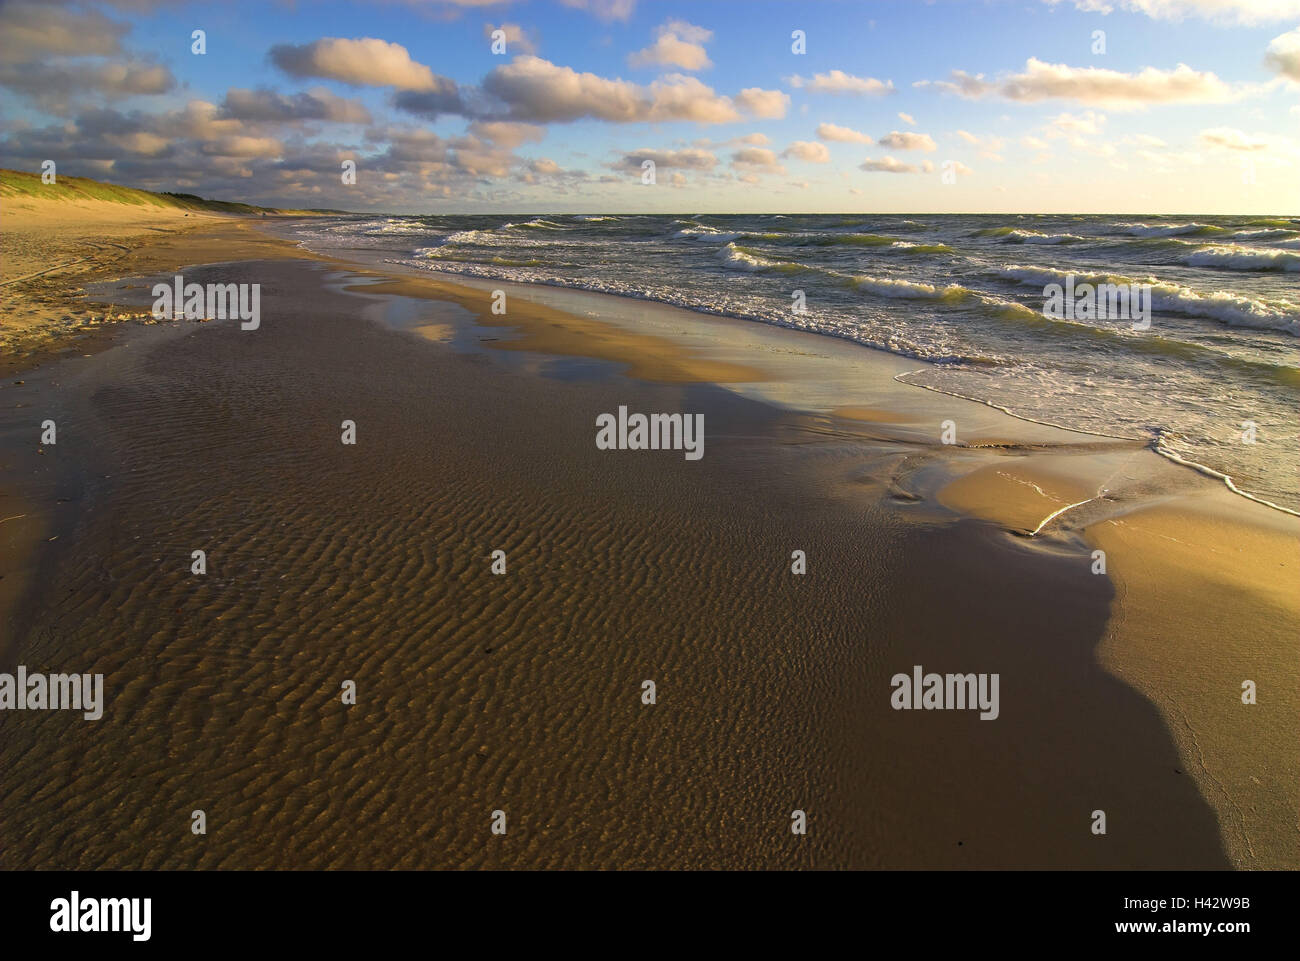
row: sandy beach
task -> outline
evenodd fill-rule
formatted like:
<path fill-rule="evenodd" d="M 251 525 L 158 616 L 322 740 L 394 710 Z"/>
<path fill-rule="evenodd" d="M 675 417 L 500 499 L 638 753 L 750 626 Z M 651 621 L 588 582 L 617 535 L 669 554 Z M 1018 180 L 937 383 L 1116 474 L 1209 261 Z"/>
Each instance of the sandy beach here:
<path fill-rule="evenodd" d="M 0 714 L 0 866 L 7 868 L 1207 868 L 1300 867 L 1297 771 L 1300 523 L 1136 445 L 1034 424 L 894 379 L 915 363 L 813 335 L 709 317 L 685 331 L 684 310 L 597 295 L 448 280 L 307 253 L 248 221 L 213 219 L 198 225 L 122 224 L 113 262 L 26 278 L 5 288 L 5 328 L 37 302 L 69 302 L 90 282 L 86 311 L 148 311 L 150 285 L 183 267 L 187 280 L 262 284 L 262 324 L 125 321 L 29 350 L 0 389 L 3 666 L 104 673 L 107 710 L 94 724 L 60 711 Z M 595 418 L 618 409 L 703 413 L 707 453 L 597 449 Z M 999 674 L 1000 714 L 892 709 L 891 676 L 925 671 Z M 84 238 L 25 233 L 5 210 L 4 239 L 32 252 L 4 276 L 80 251 Z M 963 426 L 959 445 L 939 441 L 945 415 Z M 36 444 L 45 417 L 58 421 L 58 444 Z M 491 288 L 508 287 L 508 312 L 493 314 Z M 510 819 L 505 838 L 487 832 L 495 810 Z M 793 811 L 807 812 L 807 836 L 790 834 Z M 189 573 L 195 549 L 207 551 L 207 574 Z M 1241 703 L 1245 679 L 1258 682 L 1258 704 Z M 190 833 L 194 810 L 206 812 L 207 836 Z M 356 423 L 357 444 L 340 444 L 342 421 Z M 791 573 L 794 550 L 806 552 L 807 574 Z M 357 704 L 340 703 L 346 680 L 356 682 Z M 642 703 L 643 681 L 655 681 L 657 703 Z"/>

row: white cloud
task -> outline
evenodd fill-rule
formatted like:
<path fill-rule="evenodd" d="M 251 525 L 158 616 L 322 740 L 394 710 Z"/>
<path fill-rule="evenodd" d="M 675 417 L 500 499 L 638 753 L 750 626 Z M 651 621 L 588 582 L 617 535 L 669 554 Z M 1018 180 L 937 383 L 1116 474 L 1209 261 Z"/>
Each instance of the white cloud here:
<path fill-rule="evenodd" d="M 331 79 L 358 86 L 389 86 L 412 91 L 433 91 L 445 88 L 451 81 L 435 75 L 429 67 L 412 60 L 406 48 L 401 45 L 374 38 L 347 39 L 341 38 L 324 38 L 305 45 L 280 45 L 270 48 L 271 60 L 284 71 L 295 76 L 311 76 Z"/>
<path fill-rule="evenodd" d="M 712 64 L 703 45 L 713 37 L 712 31 L 680 20 L 670 20 L 656 29 L 656 40 L 651 46 L 628 55 L 628 63 L 634 67 L 659 65 L 679 67 L 686 70 L 696 71 L 709 68 Z"/>
<path fill-rule="evenodd" d="M 828 148 L 822 143 L 806 141 L 795 141 L 783 152 L 783 156 L 792 156 L 805 162 L 818 163 L 830 163 L 830 154 Z"/>
<path fill-rule="evenodd" d="M 562 4 L 567 7 L 584 10 L 590 12 L 600 19 L 606 21 L 626 21 L 631 15 L 635 8 L 635 0 L 561 0 Z M 476 0 L 483 3 L 497 3 L 501 0 Z"/>
<path fill-rule="evenodd" d="M 564 173 L 563 169 L 555 162 L 548 158 L 539 158 L 528 162 L 527 167 L 531 172 L 545 176 L 557 176 Z"/>
<path fill-rule="evenodd" d="M 176 80 L 166 66 L 136 61 L 109 60 L 95 63 L 80 61 L 0 62 L 0 85 L 29 97 L 38 105 L 52 113 L 66 113 L 75 108 L 84 109 L 91 97 L 110 100 L 139 95 L 155 95 L 168 92 L 176 86 Z"/>
<path fill-rule="evenodd" d="M 937 146 L 934 140 L 927 134 L 894 131 L 889 134 L 880 138 L 878 145 L 897 150 L 918 150 L 926 152 L 933 152 Z"/>
<path fill-rule="evenodd" d="M 227 135 L 207 141 L 201 147 L 202 153 L 227 157 L 277 157 L 284 153 L 284 144 L 275 138 L 238 135 Z"/>
<path fill-rule="evenodd" d="M 610 167 L 617 170 L 641 171 L 644 160 L 652 160 L 657 168 L 705 171 L 713 169 L 718 163 L 717 157 L 709 151 L 694 149 L 670 151 L 647 149 L 624 153 L 624 155 Z"/>
<path fill-rule="evenodd" d="M 1268 46 L 1265 57 L 1266 63 L 1281 75 L 1292 81 L 1300 82 L 1300 27 L 1273 39 Z"/>
<path fill-rule="evenodd" d="M 1044 136 L 1050 139 L 1064 139 L 1072 151 L 1104 157 L 1112 157 L 1118 152 L 1112 143 L 1104 141 L 1104 126 L 1107 121 L 1106 115 L 1090 111 L 1085 111 L 1079 114 L 1062 113 L 1050 119 L 1043 129 Z"/>
<path fill-rule="evenodd" d="M 789 103 L 789 96 L 782 91 L 757 88 L 744 88 L 735 96 L 734 101 L 740 109 L 758 118 L 771 119 L 778 119 L 784 116 Z"/>
<path fill-rule="evenodd" d="M 126 25 L 115 22 L 95 11 L 76 11 L 52 4 L 16 2 L 0 5 L 0 61 L 27 62 L 42 54 L 81 56 L 113 55 L 120 52 L 120 39 L 129 29 Z"/>
<path fill-rule="evenodd" d="M 768 149 L 755 147 L 746 147 L 733 153 L 731 159 L 732 167 L 737 166 L 755 168 L 771 172 L 785 172 L 774 152 Z"/>
<path fill-rule="evenodd" d="M 787 96 L 779 91 L 766 91 L 756 88 L 742 90 L 734 99 L 719 94 L 694 77 L 670 73 L 647 86 L 576 71 L 533 56 L 519 56 L 510 63 L 493 69 L 483 80 L 483 89 L 507 105 L 511 119 L 536 122 L 558 122 L 589 118 L 621 123 L 682 120 L 700 123 L 728 123 L 742 119 L 742 110 L 760 118 L 783 115 Z"/>
<path fill-rule="evenodd" d="M 145 131 L 134 131 L 126 134 L 108 134 L 105 139 L 126 153 L 144 156 L 157 156 L 165 153 L 171 145 L 171 141 L 164 137 Z"/>
<path fill-rule="evenodd" d="M 980 156 L 1000 163 L 1004 160 L 1002 152 L 1006 144 L 1005 138 L 992 136 L 982 137 L 973 134 L 965 130 L 957 130 L 956 135 L 966 143 L 977 148 Z"/>
<path fill-rule="evenodd" d="M 969 99 L 978 99 L 996 90 L 996 84 L 984 80 L 984 74 L 970 74 L 963 70 L 953 69 L 947 81 L 931 81 L 925 80 L 913 82 L 913 88 L 933 88 L 945 93 L 949 93 Z"/>
<path fill-rule="evenodd" d="M 1257 136 L 1252 137 L 1237 129 L 1225 127 L 1219 127 L 1205 130 L 1200 133 L 1200 138 L 1212 147 L 1227 149 L 1237 151 L 1254 152 L 1267 150 L 1269 146 L 1268 141 Z"/>
<path fill-rule="evenodd" d="M 499 27 L 491 24 L 484 24 L 484 36 L 490 38 L 493 32 L 499 29 L 503 31 L 505 35 L 507 53 L 513 55 L 519 53 L 530 54 L 535 53 L 537 48 L 536 44 L 523 27 L 515 23 L 502 23 Z"/>
<path fill-rule="evenodd" d="M 223 115 L 247 121 L 289 123 L 301 120 L 312 120 L 342 123 L 371 123 L 372 117 L 361 101 L 341 98 L 322 86 L 309 91 L 286 95 L 266 89 L 255 90 L 232 88 L 227 91 L 223 103 Z"/>
<path fill-rule="evenodd" d="M 501 147 L 512 149 L 526 142 L 540 142 L 545 134 L 545 128 L 539 125 L 522 123 L 491 121 L 482 121 L 471 124 L 469 129 L 471 134 Z"/>
<path fill-rule="evenodd" d="M 871 143 L 873 139 L 868 135 L 850 128 L 827 123 L 822 123 L 817 126 L 816 134 L 818 138 L 825 141 L 838 142 Z"/>
<path fill-rule="evenodd" d="M 868 158 L 860 165 L 860 169 L 870 172 L 905 173 L 914 173 L 918 171 L 917 167 L 901 162 L 890 156 L 886 156 L 879 160 Z"/>
<path fill-rule="evenodd" d="M 977 99 L 993 94 L 1018 102 L 1035 102 L 1051 99 L 1073 100 L 1082 104 L 1123 109 L 1139 109 L 1148 105 L 1164 103 L 1222 103 L 1237 99 L 1245 90 L 1235 91 L 1211 72 L 1196 71 L 1182 63 L 1171 71 L 1148 67 L 1137 73 L 1128 73 L 1097 67 L 1077 68 L 1062 64 L 1051 64 L 1030 57 L 1024 72 L 1005 77 L 994 83 L 956 69 L 946 81 L 918 81 L 913 86 L 930 87 L 970 99 Z"/>
<path fill-rule="evenodd" d="M 1079 9 L 1090 12 L 1110 13 L 1116 10 L 1141 13 L 1158 20 L 1180 20 L 1186 17 L 1196 17 L 1214 22 L 1256 25 L 1300 17 L 1300 0 L 1070 0 Z M 1045 0 L 1049 4 L 1054 5 L 1064 0 Z"/>
<path fill-rule="evenodd" d="M 1101 134 L 1101 129 L 1106 122 L 1106 116 L 1092 111 L 1086 111 L 1076 115 L 1064 112 L 1049 120 L 1049 136 L 1056 134 L 1064 136 L 1077 136 L 1082 135 L 1095 136 Z"/>
<path fill-rule="evenodd" d="M 791 87 L 822 93 L 873 95 L 882 95 L 894 91 L 892 81 L 883 82 L 875 78 L 854 76 L 837 69 L 816 75 L 809 80 L 797 75 L 786 78 Z"/>

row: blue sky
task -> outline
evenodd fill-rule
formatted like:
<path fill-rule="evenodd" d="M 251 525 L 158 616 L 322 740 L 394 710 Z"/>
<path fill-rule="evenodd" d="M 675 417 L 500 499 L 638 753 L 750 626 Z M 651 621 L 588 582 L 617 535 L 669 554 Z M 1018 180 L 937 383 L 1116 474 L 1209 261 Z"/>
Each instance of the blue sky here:
<path fill-rule="evenodd" d="M 0 164 L 33 171 L 52 158 L 62 173 L 253 202 L 401 212 L 689 211 L 1300 212 L 1300 0 L 964 0 L 854 2 L 773 0 L 526 0 L 485 4 L 478 0 L 192 4 L 137 0 L 109 3 L 17 3 L 0 8 Z M 506 53 L 493 54 L 489 33 L 506 29 Z M 192 30 L 205 30 L 207 53 L 191 53 Z M 356 163 L 356 184 L 342 183 L 343 161 Z M 791 51 L 794 30 L 805 32 L 806 54 Z M 654 161 L 654 183 L 644 183 L 644 161 Z"/>

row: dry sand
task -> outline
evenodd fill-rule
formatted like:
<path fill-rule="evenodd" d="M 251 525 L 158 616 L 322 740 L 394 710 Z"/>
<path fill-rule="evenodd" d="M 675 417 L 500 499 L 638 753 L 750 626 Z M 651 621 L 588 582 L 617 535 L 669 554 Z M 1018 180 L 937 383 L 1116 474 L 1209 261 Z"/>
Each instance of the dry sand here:
<path fill-rule="evenodd" d="M 112 350 L 49 360 L 3 393 L 3 487 L 44 520 L 33 590 L 6 617 L 5 665 L 104 672 L 110 697 L 104 720 L 89 724 L 59 712 L 0 715 L 0 867 L 804 867 L 1209 867 L 1296 864 L 1294 711 L 1275 690 L 1294 681 L 1295 593 L 1279 583 L 1243 597 L 1231 563 L 1203 565 L 1173 591 L 1162 589 L 1195 561 L 1163 546 L 1165 537 L 1294 553 L 1293 526 L 1238 542 L 1243 528 L 1206 495 L 1210 521 L 1174 507 L 1092 516 L 1109 501 L 1082 508 L 1036 539 L 1016 535 L 1048 504 L 1064 505 L 1132 450 L 1071 451 L 1073 474 L 1057 452 L 942 450 L 901 437 L 882 455 L 877 431 L 906 430 L 910 413 L 843 405 L 837 417 L 869 435 L 737 397 L 713 384 L 771 376 L 761 363 L 726 362 L 674 348 L 671 341 L 511 301 L 511 336 L 470 352 L 358 319 L 366 300 L 385 293 L 427 300 L 430 326 L 449 327 L 437 305 L 451 302 L 498 327 L 481 289 L 398 278 L 378 288 L 334 275 L 364 297 L 327 290 L 327 265 L 292 262 L 293 248 L 226 226 L 135 253 L 138 276 L 188 263 L 263 258 L 186 275 L 263 283 L 263 327 L 252 336 L 230 323 L 115 329 Z M 675 452 L 599 452 L 593 444 L 595 414 L 617 408 L 706 413 L 709 453 L 694 465 Z M 929 670 L 1001 673 L 1002 717 L 985 723 L 968 711 L 891 711 L 889 677 L 917 663 Z M 493 358 L 522 352 L 608 358 L 634 376 L 544 377 Z M 1267 680 L 1250 721 L 1215 686 L 1247 671 Z M 1213 657 L 1232 629 L 1268 655 L 1242 667 Z M 49 409 L 61 422 L 58 449 L 33 452 L 31 418 Z M 1087 537 L 1108 550 L 1110 576 L 1093 576 Z M 1181 470 L 1173 486 L 1189 498 L 1212 482 Z M 904 458 L 909 495 L 876 467 Z M 493 839 L 488 818 L 499 807 L 510 816 L 510 835 Z M 1193 711 L 1198 764 L 1174 711 Z M 208 576 L 189 575 L 191 549 L 208 550 Z M 806 839 L 788 832 L 794 808 L 810 813 Z M 358 447 L 338 443 L 343 418 L 358 422 Z M 343 679 L 358 681 L 358 706 L 338 703 Z M 193 809 L 208 812 L 209 836 L 189 834 Z M 1125 468 L 1130 509 L 1149 493 Z M 510 573 L 490 575 L 488 554 L 505 549 Z M 809 574 L 789 574 L 794 548 L 808 551 Z M 1108 835 L 1091 835 L 1091 811 L 1107 810 Z M 656 680 L 660 703 L 641 705 L 640 683 Z M 1209 665 L 1171 682 L 1169 663 Z"/>

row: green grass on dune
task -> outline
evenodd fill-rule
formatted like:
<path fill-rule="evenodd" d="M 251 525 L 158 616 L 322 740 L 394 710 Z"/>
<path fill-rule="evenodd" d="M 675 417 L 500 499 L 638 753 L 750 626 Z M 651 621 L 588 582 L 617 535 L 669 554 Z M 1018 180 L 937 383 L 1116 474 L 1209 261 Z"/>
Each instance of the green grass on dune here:
<path fill-rule="evenodd" d="M 28 196 L 46 199 L 71 201 L 92 200 L 141 206 L 178 208 L 188 210 L 241 215 L 275 214 L 280 215 L 308 215 L 345 212 L 341 211 L 261 207 L 237 202 L 210 200 L 192 194 L 164 192 L 160 193 L 106 183 L 86 178 L 59 176 L 54 184 L 43 183 L 40 174 L 0 168 L 0 198 Z"/>

